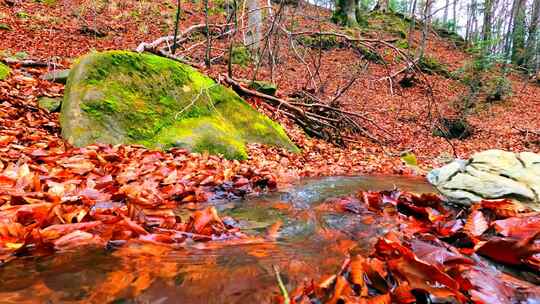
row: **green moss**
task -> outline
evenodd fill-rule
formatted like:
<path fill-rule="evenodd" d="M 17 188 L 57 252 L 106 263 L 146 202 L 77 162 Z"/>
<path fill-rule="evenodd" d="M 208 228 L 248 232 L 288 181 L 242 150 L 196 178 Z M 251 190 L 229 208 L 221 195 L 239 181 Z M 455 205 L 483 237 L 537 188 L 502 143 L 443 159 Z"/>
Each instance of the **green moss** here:
<path fill-rule="evenodd" d="M 54 6 L 57 2 L 57 0 L 33 0 L 37 3 L 42 3 L 50 6 Z"/>
<path fill-rule="evenodd" d="M 362 23 L 364 28 L 374 31 L 390 33 L 398 36 L 403 39 L 407 38 L 407 34 L 409 29 L 409 20 L 402 15 L 398 13 L 390 12 L 383 12 L 375 11 L 368 14 L 363 14 L 357 15 L 357 19 L 365 20 Z"/>
<path fill-rule="evenodd" d="M 247 155 L 244 145 L 249 142 L 256 142 L 281 146 L 294 151 L 299 151 L 291 142 L 281 127 L 256 111 L 231 90 L 222 86 L 188 66 L 153 55 L 118 51 L 110 51 L 102 53 L 94 53 L 79 59 L 70 73 L 66 87 L 61 119 L 63 135 L 71 142 L 78 146 L 97 141 L 107 143 L 139 143 L 149 147 L 166 149 L 177 146 L 183 146 L 197 152 L 207 151 L 215 154 L 219 153 L 229 158 L 245 159 Z"/>
<path fill-rule="evenodd" d="M 297 39 L 303 46 L 316 49 L 320 49 L 327 50 L 340 47 L 340 43 L 336 36 L 332 35 L 319 35 L 317 36 L 301 36 Z"/>
<path fill-rule="evenodd" d="M 49 112 L 58 112 L 61 106 L 61 98 L 39 97 L 38 101 L 38 105 L 39 103 L 40 108 L 44 109 Z"/>
<path fill-rule="evenodd" d="M 376 52 L 362 45 L 357 45 L 356 48 L 357 51 L 364 56 L 365 59 L 372 62 L 381 64 L 384 63 L 384 59 Z"/>
<path fill-rule="evenodd" d="M 0 80 L 3 80 L 7 78 L 11 72 L 11 69 L 6 65 L 0 62 Z"/>
<path fill-rule="evenodd" d="M 251 88 L 259 92 L 269 95 L 275 95 L 277 91 L 277 87 L 276 84 L 264 81 L 254 81 L 248 86 Z"/>
<path fill-rule="evenodd" d="M 408 41 L 405 39 L 401 39 L 399 40 L 395 43 L 396 47 L 403 49 L 408 49 L 409 47 Z"/>
<path fill-rule="evenodd" d="M 25 12 L 20 11 L 22 12 L 18 12 L 15 14 L 17 18 L 24 19 L 26 19 L 30 17 L 31 16 L 27 13 Z"/>
<path fill-rule="evenodd" d="M 418 67 L 424 72 L 431 75 L 436 74 L 443 76 L 447 78 L 453 78 L 454 76 L 446 67 L 446 66 L 441 63 L 435 58 L 434 57 L 422 56 L 418 62 Z"/>
<path fill-rule="evenodd" d="M 231 54 L 231 60 L 233 64 L 237 64 L 243 66 L 247 66 L 251 61 L 251 55 L 249 51 L 245 46 L 241 45 L 236 45 L 238 46 L 233 46 Z"/>

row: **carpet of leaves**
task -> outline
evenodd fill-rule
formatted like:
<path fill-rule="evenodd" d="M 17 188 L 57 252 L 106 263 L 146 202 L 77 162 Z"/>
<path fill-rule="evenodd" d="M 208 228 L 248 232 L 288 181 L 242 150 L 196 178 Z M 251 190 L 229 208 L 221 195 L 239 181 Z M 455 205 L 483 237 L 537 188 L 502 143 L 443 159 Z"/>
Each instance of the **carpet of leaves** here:
<path fill-rule="evenodd" d="M 341 98 L 341 103 L 346 109 L 361 112 L 375 122 L 366 127 L 375 134 L 380 126 L 390 133 L 390 141 L 380 145 L 363 138 L 345 148 L 337 148 L 322 141 L 312 140 L 299 133 L 293 125 L 273 110 L 266 111 L 286 126 L 290 135 L 306 152 L 299 158 L 293 155 L 285 157 L 290 160 L 287 165 L 279 165 L 284 153 L 278 151 L 279 158 L 255 148 L 255 155 L 271 155 L 267 163 L 277 169 L 291 166 L 290 175 L 319 175 L 372 173 L 409 173 L 401 165 L 398 155 L 405 150 L 417 154 L 420 166 L 427 169 L 440 165 L 452 156 L 453 149 L 443 138 L 433 136 L 427 113 L 428 108 L 438 109 L 443 113 L 450 111 L 451 104 L 467 91 L 465 86 L 454 80 L 437 75 L 426 75 L 433 93 L 433 100 L 427 97 L 427 87 L 418 85 L 404 89 L 395 84 L 391 91 L 388 82 L 379 80 L 390 72 L 402 68 L 404 63 L 387 54 L 389 50 L 380 49 L 388 61 L 386 66 L 370 63 L 368 70 Z M 33 59 L 60 62 L 66 67 L 77 57 L 91 50 L 122 49 L 133 49 L 141 42 L 147 42 L 173 32 L 175 10 L 174 1 L 164 0 L 140 3 L 132 0 L 103 2 L 98 5 L 88 0 L 56 1 L 54 5 L 30 1 L 19 1 L 13 6 L 0 1 L 0 13 L 10 30 L 3 31 L 5 37 L 0 42 L 0 49 L 12 54 L 23 52 Z M 527 83 L 518 76 L 511 76 L 514 93 L 508 101 L 483 105 L 469 117 L 475 133 L 468 139 L 451 141 L 458 156 L 464 158 L 477 151 L 495 148 L 517 151 L 540 151 L 539 138 L 534 134 L 524 134 L 516 128 L 538 130 L 540 126 L 537 114 L 540 109 L 540 87 Z M 353 50 L 345 48 L 332 48 L 320 53 L 316 50 L 301 49 L 313 70 L 317 69 L 319 88 L 314 92 L 304 64 L 298 61 L 294 52 L 284 47 L 280 51 L 281 57 L 272 74 L 266 64 L 261 66 L 257 79 L 272 80 L 279 86 L 279 97 L 286 97 L 306 89 L 324 100 L 332 99 L 336 91 L 350 81 L 353 67 L 365 64 Z M 330 13 L 302 2 L 298 8 L 286 7 L 284 18 L 297 25 L 296 30 L 337 31 L 342 30 L 328 21 Z M 445 39 L 430 32 L 425 55 L 436 58 L 453 72 L 464 66 L 472 57 Z M 180 27 L 184 29 L 204 21 L 203 6 L 199 3 L 185 2 L 182 7 L 183 11 Z M 227 40 L 218 39 L 213 41 L 212 56 L 221 57 L 205 72 L 215 77 L 227 70 L 224 52 L 228 46 Z M 205 44 L 196 42 L 200 46 L 192 48 L 189 43 L 182 47 L 181 53 L 199 64 L 204 60 Z M 234 77 L 249 79 L 253 77 L 254 63 L 234 66 Z M 218 12 L 210 14 L 210 23 L 224 23 L 224 14 Z M 393 38 L 382 32 L 366 32 L 364 38 Z M 421 34 L 417 30 L 412 36 L 412 45 L 419 44 Z M 85 31 L 88 27 L 103 32 L 104 37 Z M 261 101 L 250 101 L 265 111 Z M 311 167 L 305 170 L 294 163 L 306 164 Z M 219 2 L 210 2 L 210 7 L 219 7 Z M 238 44 L 242 37 L 237 37 Z"/>
<path fill-rule="evenodd" d="M 337 273 L 318 282 L 307 281 L 291 293 L 291 303 L 516 303 L 535 303 L 540 301 L 540 220 L 540 213 L 534 212 L 508 200 L 479 202 L 469 211 L 451 208 L 444 205 L 438 196 L 431 194 L 416 195 L 395 190 L 382 192 L 359 192 L 356 196 L 332 201 L 327 204 L 336 211 L 358 214 L 360 221 L 367 216 L 385 217 L 385 222 L 395 223 L 396 227 L 384 236 L 374 240 L 370 254 L 366 255 L 352 252 Z M 518 268 L 510 276 L 508 268 L 496 267 L 489 260 Z"/>

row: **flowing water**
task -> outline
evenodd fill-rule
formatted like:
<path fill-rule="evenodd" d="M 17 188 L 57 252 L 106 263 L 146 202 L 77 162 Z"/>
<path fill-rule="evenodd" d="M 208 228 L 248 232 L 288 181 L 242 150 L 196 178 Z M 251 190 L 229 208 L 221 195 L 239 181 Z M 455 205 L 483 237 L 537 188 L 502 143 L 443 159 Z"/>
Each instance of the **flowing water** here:
<path fill-rule="evenodd" d="M 391 228 L 391 223 L 383 223 L 376 218 L 361 218 L 354 214 L 338 214 L 320 206 L 328 199 L 353 194 L 360 190 L 390 190 L 394 188 L 419 193 L 435 191 L 422 179 L 384 176 L 380 177 L 335 177 L 304 180 L 286 190 L 236 201 L 221 201 L 213 202 L 221 215 L 228 215 L 235 219 L 243 231 L 251 235 L 265 235 L 268 228 L 279 221 L 283 224 L 275 241 L 238 245 L 221 245 L 217 243 L 195 243 L 174 251 L 168 247 L 135 242 L 115 250 L 89 249 L 84 251 L 58 253 L 52 256 L 20 258 L 0 268 L 0 303 L 206 303 L 269 303 L 279 293 L 274 268 L 280 269 L 280 274 L 288 289 L 299 286 L 308 278 L 319 279 L 338 270 L 348 251 L 353 250 L 362 251 L 369 247 L 371 241 Z"/>

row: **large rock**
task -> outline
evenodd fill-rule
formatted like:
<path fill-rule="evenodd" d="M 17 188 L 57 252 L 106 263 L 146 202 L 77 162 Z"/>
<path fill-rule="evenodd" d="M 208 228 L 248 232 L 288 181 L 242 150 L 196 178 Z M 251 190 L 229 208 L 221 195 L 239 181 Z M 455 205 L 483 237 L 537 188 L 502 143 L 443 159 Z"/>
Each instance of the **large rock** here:
<path fill-rule="evenodd" d="M 540 209 L 540 155 L 529 152 L 515 153 L 498 150 L 488 150 L 474 154 L 469 160 L 457 160 L 443 167 L 430 172 L 427 177 L 430 182 L 437 187 L 442 194 L 455 201 L 466 204 L 484 199 L 512 198 L 520 201 L 534 209 Z"/>
<path fill-rule="evenodd" d="M 71 70 L 67 83 L 61 111 L 62 136 L 76 146 L 83 146 L 94 143 L 125 144 L 141 144 L 151 148 L 166 149 L 172 147 L 182 147 L 197 152 L 207 151 L 215 154 L 219 153 L 228 158 L 245 159 L 247 155 L 245 148 L 245 143 L 259 143 L 283 147 L 293 151 L 299 150 L 289 139 L 282 127 L 258 112 L 231 90 L 214 82 L 191 67 L 174 61 L 153 55 L 119 51 L 110 51 L 99 53 L 91 53 L 78 60 Z"/>

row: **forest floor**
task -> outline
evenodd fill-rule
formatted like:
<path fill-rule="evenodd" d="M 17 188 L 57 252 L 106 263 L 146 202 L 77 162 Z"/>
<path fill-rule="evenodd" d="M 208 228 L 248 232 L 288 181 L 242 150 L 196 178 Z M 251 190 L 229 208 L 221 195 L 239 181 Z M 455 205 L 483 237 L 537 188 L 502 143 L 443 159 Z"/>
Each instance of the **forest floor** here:
<path fill-rule="evenodd" d="M 257 167 L 264 167 L 283 177 L 326 175 L 352 175 L 373 173 L 400 174 L 413 173 L 401 164 L 400 154 L 405 151 L 415 153 L 421 168 L 427 169 L 440 165 L 453 156 L 453 148 L 458 157 L 466 157 L 476 151 L 493 148 L 515 151 L 540 151 L 537 136 L 524 134 L 517 129 L 539 130 L 540 124 L 536 114 L 540 112 L 540 87 L 528 83 L 516 75 L 512 76 L 513 95 L 502 103 L 484 103 L 470 115 L 469 119 L 474 131 L 472 136 L 463 140 L 454 139 L 449 142 L 434 135 L 427 121 L 427 108 L 430 102 L 424 85 L 402 88 L 395 84 L 391 89 L 387 81 L 380 81 L 388 72 L 400 69 L 404 64 L 394 60 L 386 68 L 379 64 L 370 64 L 367 73 L 358 78 L 339 100 L 346 109 L 362 113 L 374 121 L 365 128 L 375 133 L 379 127 L 385 129 L 389 139 L 381 144 L 362 137 L 344 147 L 338 147 L 321 140 L 309 138 L 289 121 L 266 110 L 260 101 L 249 99 L 253 104 L 283 123 L 292 139 L 302 150 L 301 155 L 293 155 L 274 149 L 252 146 L 248 163 Z M 85 1 L 57 1 L 52 4 L 26 1 L 12 6 L 3 3 L 0 8 L 1 23 L 9 29 L 1 31 L 0 49 L 6 54 L 57 63 L 67 68 L 75 58 L 92 50 L 133 49 L 141 42 L 148 42 L 170 33 L 173 28 L 175 7 L 168 1 L 139 2 L 123 1 L 91 5 Z M 346 48 L 331 48 L 320 53 L 317 95 L 322 99 L 329 98 L 349 80 L 355 66 L 359 64 L 353 50 Z M 23 100 L 26 105 L 33 106 L 40 95 L 62 95 L 62 87 L 39 79 L 47 69 L 18 69 L 8 81 L 2 83 L 3 93 Z M 278 96 L 289 96 L 302 90 L 313 89 L 307 77 L 298 77 L 307 73 L 304 67 L 290 53 L 284 53 L 272 76 L 279 89 Z M 470 56 L 450 41 L 432 32 L 428 38 L 426 55 L 435 58 L 452 72 L 471 61 Z M 455 80 L 438 75 L 425 75 L 432 88 L 432 105 L 444 113 L 466 88 Z M 306 6 L 299 9 L 286 8 L 285 18 L 293 18 L 298 28 L 336 30 L 336 26 L 328 22 L 328 11 Z M 202 23 L 204 18 L 200 5 L 186 2 L 180 28 L 184 29 L 191 25 Z M 237 78 L 252 78 L 253 64 L 235 65 L 234 73 Z M 58 136 L 58 116 L 54 114 L 47 117 L 49 126 L 45 132 L 54 137 Z M 218 60 L 207 73 L 215 76 L 226 70 L 226 60 Z M 271 77 L 268 67 L 263 65 L 257 78 L 266 81 Z M 23 111 L 11 118 L 24 125 L 27 114 Z M 218 11 L 211 16 L 211 20 L 223 21 L 223 13 Z M 385 32 L 367 32 L 367 36 L 388 36 Z M 413 44 L 419 41 L 421 33 L 417 29 L 413 35 Z M 94 32 L 84 32 L 88 28 L 96 29 L 104 36 L 98 38 Z M 219 52 L 219 42 L 215 52 Z"/>
<path fill-rule="evenodd" d="M 379 49 L 387 65 L 360 58 L 354 50 L 338 44 L 323 50 L 301 48 L 307 65 L 300 62 L 290 48 L 282 47 L 280 60 L 272 72 L 265 63 L 256 78 L 275 82 L 278 86 L 277 97 L 286 98 L 307 90 L 322 100 L 330 100 L 354 77 L 358 77 L 339 99 L 342 108 L 370 117 L 365 126 L 368 132 L 385 136 L 386 140 L 378 142 L 359 136 L 344 147 L 308 136 L 291 121 L 260 99 L 245 97 L 252 105 L 281 123 L 302 152 L 296 155 L 273 147 L 249 145 L 249 159 L 245 161 L 226 160 L 216 156 L 194 154 L 178 149 L 166 152 L 152 151 L 140 146 L 93 145 L 85 148 L 73 148 L 61 138 L 58 113 L 50 113 L 38 107 L 38 97 L 62 97 L 64 85 L 43 80 L 41 76 L 55 68 L 69 68 L 76 58 L 93 50 L 134 49 L 142 42 L 150 42 L 173 31 L 175 10 L 173 1 L 92 1 L 82 0 L 0 1 L 0 58 L 11 57 L 49 63 L 49 67 L 25 67 L 19 63 L 10 64 L 12 74 L 0 84 L 0 265 L 19 256 L 49 254 L 51 249 L 61 250 L 83 245 L 115 246 L 120 242 L 133 239 L 155 244 L 179 245 L 186 241 L 228 240 L 232 244 L 260 243 L 264 245 L 275 240 L 282 223 L 270 226 L 266 237 L 256 237 L 243 233 L 230 218 L 220 217 L 213 207 L 202 209 L 195 204 L 213 198 L 231 198 L 262 189 L 277 189 L 302 177 L 315 176 L 379 174 L 419 175 L 452 159 L 454 155 L 464 158 L 477 151 L 492 149 L 540 152 L 540 135 L 520 130 L 540 130 L 540 86 L 524 81 L 518 73 L 510 74 L 513 95 L 501 102 L 479 102 L 468 117 L 474 132 L 469 138 L 447 140 L 433 135 L 429 114 L 453 115 L 453 104 L 468 90 L 462 82 L 437 74 L 424 74 L 421 82 L 407 88 L 381 79 L 405 65 L 386 48 Z M 316 286 L 312 282 L 295 290 L 292 295 L 303 300 L 324 295 L 363 297 L 377 289 L 381 293 L 369 303 L 414 303 L 413 288 L 404 283 L 388 285 L 395 278 L 405 278 L 437 296 L 454 298 L 465 303 L 464 292 L 476 303 L 494 303 L 504 297 L 510 302 L 539 296 L 536 273 L 530 274 L 532 284 L 512 278 L 468 257 L 476 251 L 497 261 L 539 270 L 538 213 L 527 213 L 506 201 L 497 206 L 484 202 L 470 211 L 449 209 L 435 196 L 416 196 L 395 191 L 377 193 L 359 192 L 357 196 L 329 202 L 319 208 L 360 215 L 367 226 L 389 227 L 387 236 L 373 238 L 375 255 L 365 260 L 359 255 L 346 260 L 339 272 Z M 349 32 L 329 22 L 329 11 L 301 3 L 298 7 L 285 7 L 284 19 L 299 30 Z M 437 60 L 450 71 L 458 70 L 471 62 L 472 56 L 434 31 L 429 33 L 426 55 Z M 227 70 L 226 41 L 216 40 L 211 55 L 217 58 L 210 68 L 201 69 L 216 79 Z M 205 22 L 201 4 L 184 3 L 180 29 Z M 182 46 L 180 52 L 199 64 L 203 62 L 204 43 L 192 49 L 205 36 L 200 35 Z M 134 274 L 117 272 L 118 277 L 129 277 L 129 282 L 116 278 L 103 290 L 117 296 L 134 281 Z M 234 65 L 235 78 L 252 78 L 255 65 L 250 61 Z M 354 33 L 370 39 L 393 39 L 397 33 L 371 29 Z M 415 153 L 421 171 L 404 164 L 399 156 L 405 152 Z M 180 219 L 175 211 L 179 204 L 191 212 L 189 219 Z M 215 9 L 210 17 L 211 22 L 224 22 L 224 11 Z M 490 226 L 506 237 L 518 236 L 512 242 L 495 236 Z M 418 45 L 421 34 L 417 28 L 412 37 L 412 45 Z M 363 270 L 371 279 L 384 277 L 383 282 L 361 280 Z M 413 241 L 412 249 L 405 246 L 405 239 Z M 211 2 L 211 7 L 220 7 L 221 1 Z M 307 67 L 317 75 L 311 80 Z M 290 208 L 279 202 L 274 208 Z M 336 231 L 324 231 L 332 239 Z M 143 282 L 139 292 L 151 285 Z"/>

